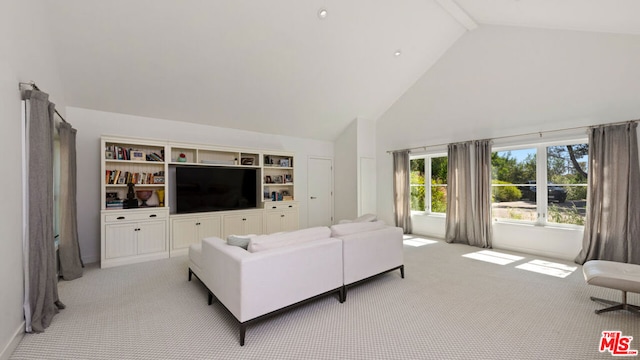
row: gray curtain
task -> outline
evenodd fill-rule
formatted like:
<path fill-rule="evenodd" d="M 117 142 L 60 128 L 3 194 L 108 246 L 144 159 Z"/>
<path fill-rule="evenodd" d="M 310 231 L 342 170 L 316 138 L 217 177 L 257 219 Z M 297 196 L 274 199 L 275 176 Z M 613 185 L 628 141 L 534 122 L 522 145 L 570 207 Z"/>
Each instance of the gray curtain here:
<path fill-rule="evenodd" d="M 28 251 L 28 304 L 30 310 L 31 320 L 25 325 L 28 332 L 41 332 L 48 327 L 53 317 L 63 305 L 59 301 L 58 295 L 53 222 L 53 119 L 55 105 L 48 101 L 48 94 L 35 90 L 25 92 L 25 98 L 30 100 L 29 118 L 27 120 L 28 145 L 27 149 L 28 167 L 28 227 L 27 231 Z"/>
<path fill-rule="evenodd" d="M 475 203 L 473 208 L 475 213 L 474 220 L 474 237 L 468 240 L 471 245 L 489 249 L 492 245 L 491 201 L 491 140 L 480 140 L 474 142 L 475 154 L 475 187 L 474 185 L 475 194 L 474 199 Z"/>
<path fill-rule="evenodd" d="M 395 223 L 397 227 L 401 227 L 404 233 L 411 233 L 412 231 L 410 198 L 411 194 L 410 183 L 410 168 L 409 151 L 397 151 L 393 153 L 393 169 L 394 175 L 393 179 L 394 193 L 394 203 Z"/>
<path fill-rule="evenodd" d="M 461 243 L 485 248 L 491 246 L 491 146 L 489 140 L 450 144 L 448 148 L 447 203 L 445 240 L 450 243 Z"/>
<path fill-rule="evenodd" d="M 77 226 L 77 208 L 76 195 L 77 191 L 76 146 L 76 129 L 73 129 L 71 125 L 63 122 L 59 125 L 60 147 L 60 232 L 59 245 L 60 275 L 66 280 L 72 280 L 82 276 L 82 269 L 83 265 L 81 260 Z"/>
<path fill-rule="evenodd" d="M 591 127 L 589 138 L 589 171 L 588 175 L 587 216 L 585 225 L 582 249 L 574 261 L 581 264 L 589 260 L 600 259 L 628 263 L 640 264 L 640 212 L 638 208 L 640 201 L 640 175 L 637 139 L 637 125 L 635 122 L 621 125 Z"/>

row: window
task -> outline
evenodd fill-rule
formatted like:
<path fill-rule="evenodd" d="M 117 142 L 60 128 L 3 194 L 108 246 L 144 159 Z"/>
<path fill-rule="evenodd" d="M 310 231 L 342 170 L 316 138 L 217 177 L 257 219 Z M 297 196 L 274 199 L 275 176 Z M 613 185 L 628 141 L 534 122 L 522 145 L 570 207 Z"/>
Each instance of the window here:
<path fill-rule="evenodd" d="M 410 174 L 411 197 L 411 210 L 432 213 L 446 213 L 447 166 L 447 156 L 424 156 L 410 159 L 411 175 Z M 425 179 L 430 179 L 429 183 L 426 183 Z"/>
<path fill-rule="evenodd" d="M 492 214 L 495 220 L 526 221 L 544 225 L 553 224 L 584 225 L 586 211 L 588 143 L 572 143 L 548 145 L 541 144 L 534 147 L 515 149 L 506 149 L 492 153 Z"/>

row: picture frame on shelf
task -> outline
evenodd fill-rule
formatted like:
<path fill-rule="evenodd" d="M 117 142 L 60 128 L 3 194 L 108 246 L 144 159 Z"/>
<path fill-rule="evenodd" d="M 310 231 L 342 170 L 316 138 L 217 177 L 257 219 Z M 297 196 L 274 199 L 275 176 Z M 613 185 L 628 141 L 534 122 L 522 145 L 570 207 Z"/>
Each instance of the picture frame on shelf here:
<path fill-rule="evenodd" d="M 289 159 L 280 159 L 279 162 L 279 166 L 282 167 L 289 167 Z"/>
<path fill-rule="evenodd" d="M 274 176 L 273 181 L 274 179 L 274 183 L 281 184 L 283 183 L 283 177 L 280 175 L 276 175 L 278 176 Z"/>
<path fill-rule="evenodd" d="M 265 183 L 273 183 L 271 176 L 267 175 L 266 177 L 265 175 Z"/>
<path fill-rule="evenodd" d="M 292 180 L 292 175 L 290 174 L 285 174 L 284 177 L 284 182 L 286 183 L 290 183 L 294 182 Z"/>
<path fill-rule="evenodd" d="M 110 150 L 106 150 L 105 153 L 105 159 L 110 160 L 114 159 L 115 158 L 114 156 L 114 152 Z"/>
<path fill-rule="evenodd" d="M 136 150 L 132 150 L 131 153 L 131 160 L 138 161 L 146 161 L 146 154 L 142 151 Z"/>
<path fill-rule="evenodd" d="M 165 181 L 165 177 L 163 176 L 154 176 L 153 179 L 153 183 L 156 184 L 164 184 Z"/>

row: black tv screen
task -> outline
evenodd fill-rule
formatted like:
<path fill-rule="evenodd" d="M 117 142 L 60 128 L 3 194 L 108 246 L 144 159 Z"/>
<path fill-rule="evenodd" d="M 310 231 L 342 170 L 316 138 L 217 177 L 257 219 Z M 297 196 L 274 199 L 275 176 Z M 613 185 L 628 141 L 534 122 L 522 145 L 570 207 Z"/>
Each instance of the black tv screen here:
<path fill-rule="evenodd" d="M 255 208 L 257 204 L 257 168 L 241 168 L 186 166 L 177 166 L 176 171 L 176 213 L 185 213 L 218 211 Z"/>

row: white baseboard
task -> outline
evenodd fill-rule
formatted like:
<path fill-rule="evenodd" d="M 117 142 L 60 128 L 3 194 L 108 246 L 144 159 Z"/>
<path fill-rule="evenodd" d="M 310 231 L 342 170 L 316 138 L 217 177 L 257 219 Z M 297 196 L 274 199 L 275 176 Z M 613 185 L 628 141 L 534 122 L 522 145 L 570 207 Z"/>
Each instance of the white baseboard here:
<path fill-rule="evenodd" d="M 20 325 L 15 332 L 11 340 L 4 349 L 0 353 L 0 360 L 8 360 L 24 336 L 25 323 L 23 320 Z"/>

